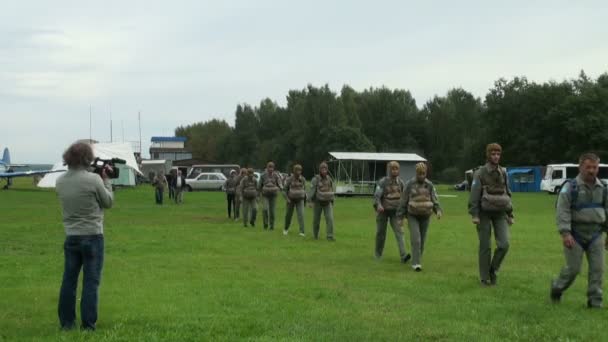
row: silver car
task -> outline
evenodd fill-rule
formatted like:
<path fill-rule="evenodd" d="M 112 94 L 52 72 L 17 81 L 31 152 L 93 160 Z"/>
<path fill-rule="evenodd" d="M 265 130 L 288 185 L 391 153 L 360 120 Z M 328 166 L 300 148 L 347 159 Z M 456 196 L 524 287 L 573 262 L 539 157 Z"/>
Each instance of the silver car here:
<path fill-rule="evenodd" d="M 223 191 L 225 182 L 227 180 L 226 176 L 220 172 L 214 172 L 212 173 L 202 173 L 194 178 L 190 179 L 186 179 L 186 183 L 188 191 L 201 190 L 216 190 Z"/>

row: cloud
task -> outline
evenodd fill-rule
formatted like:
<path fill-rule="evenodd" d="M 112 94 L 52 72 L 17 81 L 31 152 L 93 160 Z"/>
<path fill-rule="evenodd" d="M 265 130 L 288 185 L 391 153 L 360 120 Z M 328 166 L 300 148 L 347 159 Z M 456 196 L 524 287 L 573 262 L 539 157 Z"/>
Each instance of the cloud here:
<path fill-rule="evenodd" d="M 303 2 L 263 0 L 257 1 L 111 1 L 84 3 L 58 0 L 53 2 L 26 1 L 10 2 L 0 14 L 0 82 L 0 145 L 11 147 L 16 162 L 54 162 L 69 142 L 89 136 L 89 107 L 93 114 L 93 139 L 109 141 L 109 116 L 113 117 L 115 137 L 122 139 L 121 121 L 125 127 L 125 140 L 138 140 L 137 113 L 142 111 L 144 143 L 153 135 L 171 135 L 177 126 L 218 117 L 233 123 L 237 103 L 257 104 L 264 96 L 284 104 L 288 89 L 301 89 L 309 83 L 320 85 L 327 83 L 337 91 L 346 83 L 358 90 L 381 85 L 410 90 L 419 106 L 436 94 L 442 95 L 450 88 L 460 86 L 482 97 L 498 78 L 524 75 L 538 82 L 575 77 L 582 68 L 593 78 L 607 70 L 608 51 L 604 43 L 608 28 L 604 23 L 608 8 L 600 0 L 582 3 L 517 1 L 499 4 L 479 1 L 414 3 L 398 1 L 313 1 Z"/>

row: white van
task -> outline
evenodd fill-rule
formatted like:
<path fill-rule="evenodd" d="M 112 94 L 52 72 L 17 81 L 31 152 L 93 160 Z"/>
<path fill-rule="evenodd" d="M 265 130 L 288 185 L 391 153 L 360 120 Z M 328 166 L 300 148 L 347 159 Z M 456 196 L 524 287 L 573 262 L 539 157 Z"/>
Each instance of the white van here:
<path fill-rule="evenodd" d="M 551 164 L 547 165 L 545 175 L 541 183 L 541 190 L 556 194 L 560 191 L 562 187 L 567 181 L 576 177 L 579 171 L 579 166 L 576 164 Z M 600 164 L 598 177 L 605 182 L 608 182 L 608 164 Z"/>

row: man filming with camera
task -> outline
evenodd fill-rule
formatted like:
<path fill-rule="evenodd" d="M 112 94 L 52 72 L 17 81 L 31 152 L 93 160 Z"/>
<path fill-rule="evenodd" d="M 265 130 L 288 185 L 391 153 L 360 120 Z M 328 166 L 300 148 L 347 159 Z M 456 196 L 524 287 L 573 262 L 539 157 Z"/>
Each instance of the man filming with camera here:
<path fill-rule="evenodd" d="M 76 312 L 75 314 L 77 282 L 81 268 L 83 269 L 83 283 L 80 310 L 80 317 L 82 322 L 81 329 L 86 330 L 94 330 L 96 325 L 98 309 L 98 290 L 100 283 L 104 257 L 104 244 L 103 231 L 104 209 L 112 208 L 113 200 L 113 195 L 110 178 L 114 172 L 112 166 L 105 164 L 96 167 L 96 173 L 88 171 L 95 158 L 91 146 L 85 143 L 74 143 L 63 154 L 64 163 L 68 166 L 68 171 L 57 180 L 56 190 L 61 203 L 66 237 L 64 244 L 64 271 L 58 306 L 58 312 L 61 328 L 67 330 L 75 328 Z"/>

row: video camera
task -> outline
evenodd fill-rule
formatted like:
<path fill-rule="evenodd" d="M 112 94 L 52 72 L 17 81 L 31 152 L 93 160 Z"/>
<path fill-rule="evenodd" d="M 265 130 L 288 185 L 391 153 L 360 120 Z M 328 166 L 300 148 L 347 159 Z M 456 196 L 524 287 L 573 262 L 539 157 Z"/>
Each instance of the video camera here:
<path fill-rule="evenodd" d="M 118 158 L 106 159 L 96 158 L 92 163 L 91 168 L 92 166 L 92 172 L 101 175 L 106 166 L 112 166 L 112 172 L 106 171 L 107 176 L 112 179 L 115 179 L 119 177 L 119 169 L 114 165 L 119 164 L 126 164 L 125 160 Z"/>

